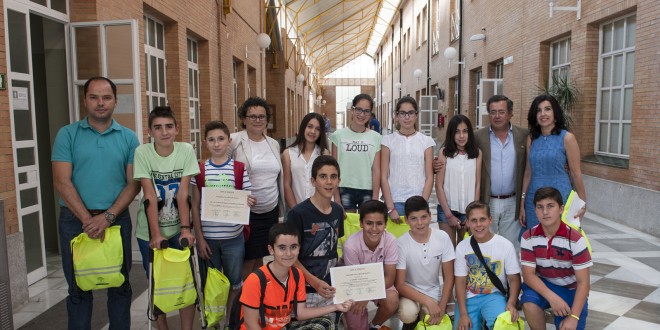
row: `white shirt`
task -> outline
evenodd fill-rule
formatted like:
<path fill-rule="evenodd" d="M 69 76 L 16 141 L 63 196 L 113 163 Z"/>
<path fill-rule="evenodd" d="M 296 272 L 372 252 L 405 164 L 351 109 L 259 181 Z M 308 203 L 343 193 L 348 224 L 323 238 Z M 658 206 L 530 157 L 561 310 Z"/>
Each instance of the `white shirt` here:
<path fill-rule="evenodd" d="M 396 269 L 406 269 L 406 277 L 405 282 L 418 291 L 438 301 L 441 299 L 441 291 L 439 279 L 441 275 L 442 263 L 451 261 L 455 259 L 454 249 L 451 241 L 449 237 L 445 232 L 435 228 L 431 228 L 431 234 L 428 243 L 419 243 L 414 240 L 408 231 L 397 240 L 397 247 L 399 256 Z"/>
<path fill-rule="evenodd" d="M 250 211 L 261 214 L 268 212 L 274 209 L 278 202 L 279 190 L 278 191 L 277 179 L 280 172 L 280 165 L 270 148 L 268 141 L 264 139 L 260 142 L 256 142 L 249 140 L 251 147 L 251 171 L 250 178 L 252 185 L 252 194 L 256 197 L 257 203 Z"/>
<path fill-rule="evenodd" d="M 449 208 L 453 211 L 464 213 L 466 208 L 469 203 L 475 200 L 476 180 L 476 162 L 477 158 L 469 159 L 467 154 L 458 154 L 451 158 L 447 158 L 444 184 L 443 186 Z"/>
<path fill-rule="evenodd" d="M 470 243 L 470 239 L 465 239 L 458 244 L 456 250 L 456 257 L 454 265 L 454 270 L 455 276 L 467 276 L 467 289 L 466 287 L 467 299 L 480 294 L 488 294 L 499 291 L 490 280 L 485 269 L 474 252 Z M 496 234 L 487 242 L 478 244 L 484 260 L 492 271 L 496 274 L 506 289 L 508 290 L 507 280 L 506 275 L 520 274 L 521 270 L 518 260 L 517 254 L 511 242 L 502 236 Z"/>
<path fill-rule="evenodd" d="M 292 147 L 287 149 L 289 153 L 291 177 L 291 182 L 292 188 L 297 205 L 314 194 L 315 189 L 311 184 L 311 170 L 313 162 L 321 153 L 319 145 L 315 145 L 314 149 L 308 161 L 307 162 L 297 147 Z"/>
<path fill-rule="evenodd" d="M 422 195 L 426 178 L 425 171 L 424 153 L 427 149 L 435 146 L 435 142 L 430 137 L 418 132 L 411 136 L 407 137 L 397 131 L 382 138 L 381 145 L 389 148 L 390 155 L 389 164 L 389 173 L 388 178 L 393 202 L 405 202 L 409 197 L 417 195 Z"/>

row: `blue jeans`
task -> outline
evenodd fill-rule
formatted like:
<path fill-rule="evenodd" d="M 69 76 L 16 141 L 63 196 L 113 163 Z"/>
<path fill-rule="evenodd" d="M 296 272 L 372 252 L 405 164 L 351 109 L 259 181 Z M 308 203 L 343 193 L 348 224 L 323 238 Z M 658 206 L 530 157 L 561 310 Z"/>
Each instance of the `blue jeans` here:
<path fill-rule="evenodd" d="M 466 307 L 468 315 L 472 322 L 472 329 L 481 329 L 481 324 L 485 319 L 488 329 L 493 329 L 496 320 L 499 314 L 506 310 L 506 299 L 500 292 L 496 292 L 489 294 L 483 294 L 471 297 L 466 300 Z M 454 325 L 453 329 L 456 329 L 460 315 L 460 309 L 456 305 L 455 312 Z"/>
<path fill-rule="evenodd" d="M 521 287 L 522 291 L 522 295 L 520 301 L 521 304 L 530 303 L 536 304 L 542 309 L 550 308 L 549 302 L 537 292 L 524 283 L 523 282 Z M 568 306 L 572 306 L 575 296 L 576 290 L 572 290 L 558 285 L 553 284 L 543 278 L 541 278 L 544 284 L 553 292 L 566 302 Z M 588 314 L 588 300 L 586 300 L 578 319 L 577 329 L 585 329 L 586 325 L 586 321 Z M 555 315 L 554 320 L 556 328 L 558 330 L 561 322 L 565 317 Z"/>
<path fill-rule="evenodd" d="M 149 245 L 149 241 L 144 240 L 137 238 L 138 245 L 140 252 L 142 256 L 142 260 L 143 266 L 147 275 L 147 278 L 149 278 L 149 256 L 150 250 Z M 180 233 L 168 239 L 167 238 L 168 243 L 168 247 L 177 249 L 181 250 L 182 248 L 179 241 Z"/>
<path fill-rule="evenodd" d="M 226 239 L 205 239 L 211 250 L 211 261 L 214 267 L 222 271 L 229 281 L 232 289 L 238 289 L 242 287 L 242 268 L 245 250 L 244 245 L 244 235 L 241 233 L 234 238 Z M 201 266 L 199 271 L 201 276 L 202 288 L 206 285 L 207 267 Z M 200 257 L 200 264 L 204 264 Z"/>
<path fill-rule="evenodd" d="M 372 199 L 372 190 L 361 189 L 357 189 L 344 187 L 340 187 L 339 190 L 342 205 L 345 210 L 354 210 L 358 209 L 361 204 Z"/>
<path fill-rule="evenodd" d="M 91 324 L 93 305 L 93 298 L 92 291 L 83 291 L 76 286 L 70 245 L 70 241 L 82 232 L 82 222 L 66 207 L 61 207 L 59 223 L 60 246 L 63 270 L 68 286 L 68 296 L 66 300 L 68 316 L 68 329 L 91 329 Z M 129 273 L 132 262 L 131 239 L 132 225 L 129 212 L 127 210 L 117 215 L 115 225 L 121 226 L 120 234 L 122 239 L 123 257 L 123 264 L 121 271 L 125 278 L 125 282 L 120 287 L 108 289 L 107 294 L 108 298 L 107 303 L 109 323 L 109 329 L 130 329 L 130 312 L 132 291 L 129 281 Z"/>
<path fill-rule="evenodd" d="M 443 210 L 441 206 L 438 203 L 437 208 L 437 213 L 438 223 L 442 222 L 446 223 L 447 221 Z M 466 218 L 466 214 L 465 214 L 452 210 L 452 214 L 463 224 L 465 223 Z"/>
<path fill-rule="evenodd" d="M 405 202 L 394 202 L 394 207 L 399 215 L 401 218 L 401 216 L 405 216 Z"/>

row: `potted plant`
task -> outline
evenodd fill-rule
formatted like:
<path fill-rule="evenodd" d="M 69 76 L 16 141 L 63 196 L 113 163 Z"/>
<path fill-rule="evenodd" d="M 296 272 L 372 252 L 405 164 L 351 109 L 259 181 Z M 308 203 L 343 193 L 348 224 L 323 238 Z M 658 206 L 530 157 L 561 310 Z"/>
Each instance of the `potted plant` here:
<path fill-rule="evenodd" d="M 575 82 L 568 79 L 567 75 L 558 74 L 554 73 L 551 78 L 551 82 L 542 87 L 538 87 L 540 92 L 554 96 L 562 107 L 566 123 L 568 128 L 572 125 L 573 121 L 571 116 L 578 99 L 580 92 Z"/>

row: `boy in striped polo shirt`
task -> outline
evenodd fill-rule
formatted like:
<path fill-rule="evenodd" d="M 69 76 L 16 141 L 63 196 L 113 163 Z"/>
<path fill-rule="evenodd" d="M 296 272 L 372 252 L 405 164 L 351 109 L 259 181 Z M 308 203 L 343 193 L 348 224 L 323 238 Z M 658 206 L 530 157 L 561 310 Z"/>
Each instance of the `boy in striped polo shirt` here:
<path fill-rule="evenodd" d="M 201 186 L 228 189 L 232 190 L 237 189 L 250 190 L 252 186 L 246 170 L 235 171 L 235 167 L 240 169 L 242 164 L 236 162 L 228 156 L 228 151 L 231 140 L 228 127 L 221 121 L 212 121 L 205 124 L 204 138 L 211 157 L 203 163 L 203 171 L 191 181 L 199 189 L 192 189 L 192 216 L 199 257 L 205 260 L 210 260 L 216 268 L 221 270 L 227 277 L 231 284 L 226 315 L 230 315 L 231 303 L 243 284 L 241 274 L 244 255 L 244 244 L 243 225 L 208 221 L 201 221 L 200 215 L 201 195 Z M 200 272 L 202 284 L 206 281 L 206 267 L 201 267 Z M 251 194 L 248 198 L 248 204 L 251 208 L 257 201 Z M 242 180 L 242 184 L 237 183 Z"/>
<path fill-rule="evenodd" d="M 570 228 L 561 219 L 564 207 L 561 193 L 556 189 L 548 186 L 537 190 L 534 197 L 535 212 L 540 221 L 539 225 L 525 231 L 522 236 L 521 245 L 521 259 L 523 279 L 521 301 L 526 319 L 532 330 L 545 329 L 544 309 L 551 308 L 554 315 L 556 329 L 585 329 L 588 310 L 587 298 L 590 290 L 590 268 L 593 264 L 583 236 L 576 230 Z"/>

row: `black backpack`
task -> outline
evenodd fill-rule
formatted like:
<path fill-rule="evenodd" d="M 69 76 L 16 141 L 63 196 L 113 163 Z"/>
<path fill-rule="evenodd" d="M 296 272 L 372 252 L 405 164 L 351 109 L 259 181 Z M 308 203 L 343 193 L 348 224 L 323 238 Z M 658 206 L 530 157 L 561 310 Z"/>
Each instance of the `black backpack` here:
<path fill-rule="evenodd" d="M 229 320 L 229 330 L 238 330 L 244 321 L 241 315 L 242 303 L 239 301 L 242 293 L 242 287 L 240 292 L 234 299 L 230 313 Z M 265 316 L 265 307 L 263 303 L 265 295 L 266 285 L 267 285 L 266 276 L 260 268 L 254 271 L 259 280 L 261 290 L 260 294 L 259 313 L 261 326 L 264 327 L 266 323 Z M 295 289 L 293 297 L 293 305 L 294 315 L 297 315 L 297 299 L 298 285 L 300 277 L 299 270 L 295 267 L 291 267 L 292 272 L 295 285 Z"/>

